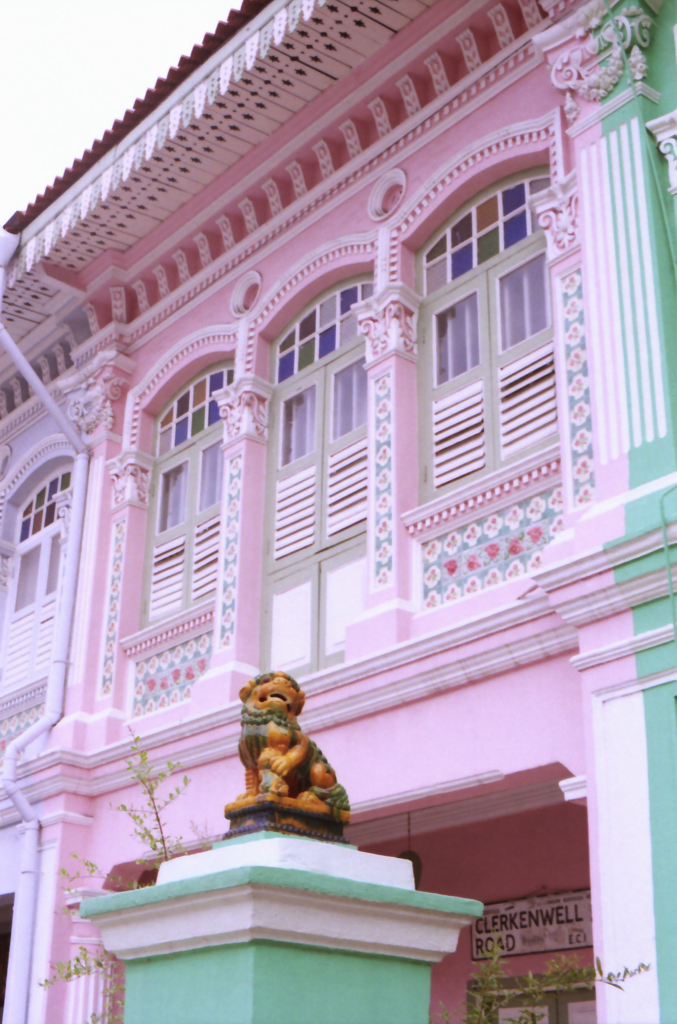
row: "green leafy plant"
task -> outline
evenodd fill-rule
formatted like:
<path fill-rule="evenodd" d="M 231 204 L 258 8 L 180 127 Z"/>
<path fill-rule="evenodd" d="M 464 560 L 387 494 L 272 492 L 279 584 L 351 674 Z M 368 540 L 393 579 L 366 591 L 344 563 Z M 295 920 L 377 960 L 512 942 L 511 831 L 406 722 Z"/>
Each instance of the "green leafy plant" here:
<path fill-rule="evenodd" d="M 161 863 L 187 852 L 181 836 L 174 837 L 169 834 L 164 815 L 165 810 L 184 793 L 191 780 L 186 776 L 167 793 L 159 793 L 160 788 L 170 777 L 181 769 L 180 765 L 169 761 L 162 767 L 152 765 L 147 751 L 142 747 L 140 737 L 133 735 L 130 756 L 125 763 L 129 779 L 140 791 L 140 800 L 132 804 L 121 803 L 113 809 L 127 815 L 133 825 L 133 834 L 153 856 L 150 862 L 147 856 L 137 859 L 136 863 L 145 865 L 147 869 L 158 869 Z M 97 974 L 102 976 L 103 1012 L 91 1014 L 83 1024 L 122 1024 L 124 1015 L 124 964 L 104 948 L 93 956 L 83 944 L 73 958 L 52 965 L 52 975 L 40 983 L 45 989 L 61 982 L 70 982 Z M 76 851 L 70 853 L 78 868 L 71 872 L 66 866 L 60 869 L 67 898 L 76 894 L 78 886 L 84 880 L 99 877 L 113 889 L 140 887 L 138 879 L 128 882 L 101 870 L 96 863 L 80 856 Z M 206 844 L 206 836 L 200 836 Z"/>
<path fill-rule="evenodd" d="M 436 1021 L 431 1015 L 431 1024 L 452 1024 L 452 1019 L 457 1018 L 460 1024 L 496 1024 L 498 1011 L 518 999 L 526 1004 L 522 1007 L 512 1007 L 515 1016 L 507 1018 L 507 1024 L 538 1024 L 545 1016 L 548 996 L 577 991 L 593 991 L 596 983 L 607 984 L 622 991 L 626 980 L 650 969 L 650 965 L 640 963 L 636 969 L 625 968 L 619 972 L 604 972 L 600 959 L 596 959 L 596 967 L 580 965 L 577 958 L 561 954 L 546 963 L 543 971 L 536 976 L 530 971 L 524 976 L 511 976 L 505 969 L 505 960 L 500 944 L 496 942 L 470 981 L 468 997 L 459 1011 L 451 1014 L 442 1003 Z"/>

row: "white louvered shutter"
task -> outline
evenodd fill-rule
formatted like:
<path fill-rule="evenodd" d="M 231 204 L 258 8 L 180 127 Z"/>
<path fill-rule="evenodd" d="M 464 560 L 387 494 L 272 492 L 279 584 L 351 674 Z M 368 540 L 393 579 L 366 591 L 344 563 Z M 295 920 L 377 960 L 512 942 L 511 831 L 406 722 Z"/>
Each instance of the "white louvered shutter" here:
<path fill-rule="evenodd" d="M 9 630 L 3 682 L 6 687 L 22 685 L 27 681 L 29 674 L 33 640 L 33 627 L 36 613 L 32 610 L 26 614 L 14 619 Z"/>
<path fill-rule="evenodd" d="M 278 481 L 276 491 L 274 547 L 274 558 L 278 559 L 286 555 L 313 545 L 315 538 L 315 529 L 316 469 L 314 465 L 307 469 Z"/>
<path fill-rule="evenodd" d="M 516 452 L 555 432 L 557 427 L 556 388 L 553 344 L 550 344 L 529 353 L 525 356 L 499 369 L 499 409 L 501 450 L 503 457 Z"/>
<path fill-rule="evenodd" d="M 195 532 L 193 554 L 193 569 L 191 583 L 191 591 L 192 601 L 202 600 L 215 592 L 216 584 L 218 561 L 220 516 L 216 516 L 211 519 L 197 526 Z"/>
<path fill-rule="evenodd" d="M 162 616 L 181 609 L 182 603 L 183 578 L 185 555 L 185 537 L 182 535 L 157 546 L 154 550 L 150 602 L 150 619 Z"/>
<path fill-rule="evenodd" d="M 367 487 L 368 477 L 367 454 L 367 438 L 365 437 L 351 445 L 329 456 L 328 465 L 327 504 L 327 532 L 329 536 L 365 519 L 367 514 Z"/>
<path fill-rule="evenodd" d="M 433 449 L 434 483 L 438 487 L 483 468 L 486 462 L 485 423 L 483 381 L 477 380 L 464 388 L 453 392 L 433 404 Z"/>
<path fill-rule="evenodd" d="M 48 675 L 55 622 L 56 601 L 55 594 L 44 603 L 39 613 L 39 622 L 37 633 L 33 676 L 36 678 Z"/>

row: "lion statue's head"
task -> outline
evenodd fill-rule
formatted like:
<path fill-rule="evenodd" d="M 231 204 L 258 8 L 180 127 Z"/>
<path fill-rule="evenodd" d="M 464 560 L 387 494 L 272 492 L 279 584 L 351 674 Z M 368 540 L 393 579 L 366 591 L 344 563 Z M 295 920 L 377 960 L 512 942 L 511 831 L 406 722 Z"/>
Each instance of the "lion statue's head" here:
<path fill-rule="evenodd" d="M 305 702 L 305 695 L 295 680 L 285 672 L 275 671 L 262 674 L 251 680 L 240 690 L 239 696 L 246 708 L 252 711 L 274 711 L 283 715 L 295 717 L 301 713 Z"/>

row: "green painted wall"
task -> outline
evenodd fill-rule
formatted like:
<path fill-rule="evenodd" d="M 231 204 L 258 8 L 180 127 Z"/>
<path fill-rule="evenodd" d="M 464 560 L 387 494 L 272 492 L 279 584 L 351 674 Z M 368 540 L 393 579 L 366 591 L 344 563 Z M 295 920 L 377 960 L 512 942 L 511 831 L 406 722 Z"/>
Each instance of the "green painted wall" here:
<path fill-rule="evenodd" d="M 648 689 L 644 693 L 644 703 L 647 739 L 649 785 L 657 959 L 661 1020 L 668 1023 L 677 1020 L 677 765 L 677 681 Z"/>
<path fill-rule="evenodd" d="M 125 1024 L 428 1024 L 430 992 L 430 963 L 274 942 L 256 941 L 137 960 L 127 962 Z"/>

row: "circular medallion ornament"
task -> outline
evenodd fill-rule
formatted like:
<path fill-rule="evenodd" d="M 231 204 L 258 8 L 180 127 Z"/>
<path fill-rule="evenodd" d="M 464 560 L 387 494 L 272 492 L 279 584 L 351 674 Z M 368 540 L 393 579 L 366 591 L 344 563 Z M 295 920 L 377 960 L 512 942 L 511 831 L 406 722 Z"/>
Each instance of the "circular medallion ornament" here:
<path fill-rule="evenodd" d="M 398 167 L 389 171 L 379 179 L 372 190 L 368 203 L 368 213 L 371 219 L 375 221 L 384 220 L 394 212 L 400 204 L 404 195 L 407 181 L 405 172 Z"/>
<path fill-rule="evenodd" d="M 258 298 L 260 293 L 262 280 L 261 275 L 256 271 L 252 270 L 243 275 L 236 285 L 231 298 L 231 309 L 234 316 L 239 317 L 244 315 L 251 310 Z"/>

